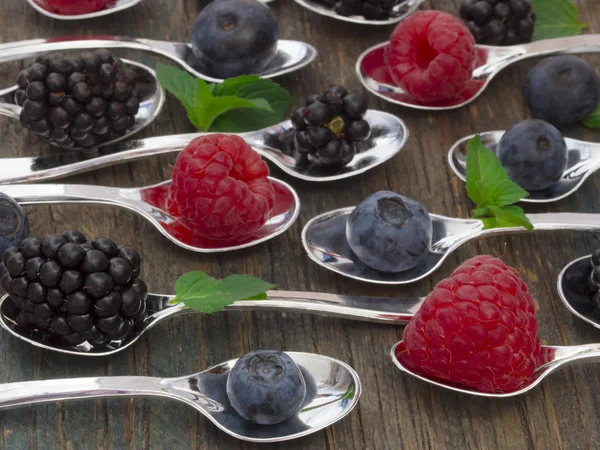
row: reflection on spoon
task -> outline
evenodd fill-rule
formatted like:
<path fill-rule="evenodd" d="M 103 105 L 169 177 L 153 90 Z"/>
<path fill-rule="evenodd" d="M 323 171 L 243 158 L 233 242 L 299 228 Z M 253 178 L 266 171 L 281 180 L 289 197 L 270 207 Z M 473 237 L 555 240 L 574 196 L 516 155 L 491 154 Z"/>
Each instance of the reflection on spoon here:
<path fill-rule="evenodd" d="M 568 150 L 568 165 L 561 179 L 546 189 L 535 191 L 531 191 L 529 196 L 521 200 L 522 202 L 539 203 L 548 203 L 563 199 L 577 191 L 590 175 L 600 168 L 600 144 L 565 138 Z M 466 163 L 468 142 L 476 135 L 471 135 L 458 140 L 451 148 L 448 154 L 448 163 L 456 175 L 466 182 Z M 486 147 L 496 153 L 498 145 L 505 131 L 492 131 L 478 134 Z"/>
<path fill-rule="evenodd" d="M 191 251 L 206 253 L 213 253 L 237 250 L 253 246 L 266 241 L 286 231 L 296 221 L 300 208 L 300 201 L 292 187 L 280 180 L 270 178 L 275 190 L 275 205 L 270 219 L 252 240 L 228 245 L 207 239 L 202 241 L 186 242 L 179 223 L 164 208 L 171 180 L 152 186 L 127 189 L 101 186 L 45 184 L 31 185 L 8 185 L 0 186 L 0 191 L 12 197 L 21 204 L 92 203 L 118 206 L 136 212 L 151 223 L 167 238 L 177 245 Z"/>
<path fill-rule="evenodd" d="M 33 182 L 43 180 L 54 179 L 161 154 L 182 151 L 191 140 L 204 134 L 202 133 L 159 137 L 128 141 L 112 146 L 31 158 L 0 158 L 0 184 L 23 182 Z M 286 155 L 279 149 L 270 146 L 267 140 L 267 134 L 278 133 L 291 128 L 291 121 L 285 121 L 266 129 L 253 132 L 237 134 L 250 144 L 254 150 L 272 162 L 289 175 L 308 181 L 331 181 L 351 177 L 365 172 L 385 162 L 397 154 L 404 146 L 408 138 L 408 130 L 402 120 L 395 116 L 381 111 L 369 110 L 365 116 L 371 127 L 370 147 L 355 156 L 347 166 L 330 170 L 298 165 L 295 159 Z"/>
<path fill-rule="evenodd" d="M 591 254 L 569 262 L 558 276 L 557 287 L 559 297 L 567 308 L 573 314 L 596 328 L 600 328 L 600 312 L 595 305 L 593 300 L 596 293 L 590 291 L 589 287 L 591 283 L 590 276 L 592 271 Z"/>
<path fill-rule="evenodd" d="M 600 34 L 542 40 L 520 45 L 503 47 L 476 45 L 475 66 L 470 84 L 462 94 L 456 98 L 429 104 L 422 103 L 395 85 L 389 74 L 385 59 L 385 53 L 388 42 L 382 43 L 368 49 L 359 56 L 355 70 L 360 81 L 370 92 L 392 103 L 421 110 L 447 110 L 459 108 L 473 101 L 483 92 L 490 82 L 501 70 L 515 62 L 523 59 L 561 54 L 586 53 L 600 52 Z"/>
<path fill-rule="evenodd" d="M 191 44 L 120 36 L 101 35 L 97 36 L 62 37 L 29 40 L 0 44 L 0 62 L 19 60 L 51 52 L 103 48 L 132 49 L 150 52 L 167 57 L 195 76 L 203 79 L 208 82 L 219 83 L 224 79 L 215 78 L 201 72 L 200 65 L 192 50 Z M 278 40 L 277 53 L 273 60 L 264 71 L 258 74 L 263 78 L 274 78 L 300 69 L 311 63 L 316 57 L 317 53 L 316 49 L 310 45 L 300 41 Z"/>
<path fill-rule="evenodd" d="M 502 398 L 511 397 L 523 394 L 531 390 L 541 383 L 544 378 L 561 368 L 576 364 L 600 362 L 600 344 L 592 344 L 576 346 L 553 346 L 543 345 L 541 351 L 541 357 L 536 370 L 526 386 L 516 391 L 505 393 L 490 393 L 478 391 L 465 386 L 461 386 L 447 383 L 440 379 L 431 377 L 421 373 L 417 373 L 409 368 L 398 358 L 397 354 L 404 349 L 402 340 L 392 347 L 390 354 L 395 365 L 404 372 L 421 380 L 443 388 L 462 393 L 491 398 Z"/>
<path fill-rule="evenodd" d="M 310 314 L 391 325 L 406 325 L 418 310 L 425 298 L 393 298 L 361 297 L 312 292 L 268 291 L 268 300 L 248 300 L 238 301 L 227 307 L 225 311 L 277 311 Z M 107 346 L 100 348 L 95 347 L 86 342 L 76 346 L 67 346 L 59 339 L 39 330 L 23 328 L 16 321 L 19 311 L 7 295 L 0 299 L 0 326 L 15 337 L 37 347 L 61 353 L 86 356 L 105 356 L 120 352 L 133 345 L 142 335 L 162 321 L 178 315 L 195 312 L 181 303 L 173 306 L 168 303 L 174 297 L 155 294 L 147 294 L 147 308 L 149 315 L 141 324 L 137 324 L 132 333 L 119 341 L 113 340 Z"/>
<path fill-rule="evenodd" d="M 483 236 L 524 232 L 524 227 L 483 229 L 483 222 L 476 219 L 460 219 L 430 214 L 433 224 L 433 234 L 431 248 L 420 265 L 408 271 L 392 273 L 379 272 L 367 266 L 358 259 L 351 250 L 346 239 L 346 223 L 354 207 L 348 207 L 325 213 L 315 217 L 306 224 L 302 233 L 302 243 L 307 254 L 314 262 L 327 269 L 353 279 L 372 283 L 393 285 L 410 283 L 425 278 L 439 268 L 447 257 L 460 246 L 470 240 Z M 596 231 L 600 230 L 600 214 L 549 213 L 547 214 L 528 214 L 529 219 L 534 226 L 534 230 L 569 230 Z"/>
<path fill-rule="evenodd" d="M 156 119 L 161 111 L 165 101 L 166 96 L 164 90 L 161 86 L 153 70 L 143 64 L 128 60 L 122 60 L 130 68 L 136 71 L 137 75 L 137 82 L 142 89 L 138 89 L 144 94 L 140 100 L 139 110 L 135 117 L 135 124 L 121 136 L 116 139 L 99 144 L 101 146 L 109 145 L 127 138 L 131 136 L 149 125 Z M 17 85 L 0 91 L 0 114 L 15 119 L 19 120 L 22 107 L 15 104 L 15 94 L 18 88 Z M 70 150 L 79 150 L 83 148 L 74 147 Z"/>
<path fill-rule="evenodd" d="M 45 0 L 26 0 L 28 4 L 45 16 L 55 19 L 64 20 L 78 20 L 94 18 L 103 16 L 125 10 L 134 6 L 141 2 L 143 0 L 117 0 L 113 3 L 107 4 L 106 7 L 98 11 L 82 14 L 69 15 L 54 13 L 44 7 Z"/>
<path fill-rule="evenodd" d="M 339 14 L 332 8 L 326 6 L 321 3 L 314 0 L 294 0 L 300 5 L 308 9 L 321 15 L 334 18 L 343 21 L 353 23 L 371 25 L 388 25 L 397 23 L 403 20 L 417 9 L 426 0 L 405 0 L 394 7 L 388 19 L 382 20 L 370 20 L 366 19 L 362 16 L 354 15 L 350 16 L 346 16 Z"/>
<path fill-rule="evenodd" d="M 211 367 L 202 372 L 178 378 L 164 378 L 129 376 L 61 379 L 0 384 L 0 409 L 70 400 L 115 397 L 152 397 L 167 398 L 185 403 L 198 411 L 224 432 L 238 439 L 255 442 L 279 442 L 306 436 L 331 425 L 346 416 L 357 405 L 362 390 L 359 376 L 348 364 L 332 358 L 312 353 L 286 352 L 302 370 L 307 380 L 307 399 L 296 416 L 276 425 L 257 425 L 242 418 L 233 410 L 224 391 L 228 373 L 236 363 L 235 359 Z"/>

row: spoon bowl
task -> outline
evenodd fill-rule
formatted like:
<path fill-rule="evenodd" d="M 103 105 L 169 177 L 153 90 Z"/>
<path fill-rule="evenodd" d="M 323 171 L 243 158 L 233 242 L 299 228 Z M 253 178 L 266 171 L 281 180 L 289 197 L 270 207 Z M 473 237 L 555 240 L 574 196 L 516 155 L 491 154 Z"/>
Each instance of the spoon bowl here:
<path fill-rule="evenodd" d="M 103 35 L 97 36 L 62 37 L 57 38 L 37 39 L 0 44 L 0 62 L 19 60 L 50 52 L 105 48 L 120 49 L 130 49 L 150 52 L 170 59 L 193 75 L 211 83 L 222 83 L 223 79 L 213 77 L 203 71 L 201 65 L 192 50 L 191 44 L 184 43 L 118 36 Z M 272 78 L 284 75 L 300 69 L 311 63 L 317 57 L 317 52 L 314 47 L 303 42 L 290 40 L 279 40 L 277 46 L 277 54 L 264 71 L 258 74 L 263 78 Z"/>
<path fill-rule="evenodd" d="M 42 5 L 45 0 L 26 0 L 28 4 L 38 11 L 40 13 L 50 18 L 62 20 L 80 20 L 94 18 L 116 13 L 132 7 L 143 1 L 141 0 L 116 0 L 116 2 L 99 11 L 84 14 L 66 15 L 54 13 L 46 9 Z"/>
<path fill-rule="evenodd" d="M 0 158 L 0 184 L 27 182 L 55 179 L 153 156 L 183 150 L 192 139 L 210 133 L 196 133 L 183 135 L 167 136 L 122 142 L 111 146 L 30 158 Z M 279 133 L 292 127 L 289 120 L 263 130 L 237 134 L 243 138 L 260 154 L 291 176 L 308 181 L 321 182 L 338 180 L 351 177 L 365 172 L 385 162 L 402 150 L 408 138 L 409 132 L 403 121 L 395 116 L 381 111 L 369 110 L 365 116 L 372 128 L 372 135 L 369 141 L 370 146 L 360 153 L 346 166 L 340 169 L 329 170 L 316 168 L 304 167 L 297 164 L 295 159 L 286 155 L 279 149 L 270 146 L 267 139 L 269 134 Z"/>
<path fill-rule="evenodd" d="M 138 85 L 143 95 L 140 99 L 140 103 L 138 112 L 135 117 L 135 124 L 130 128 L 121 136 L 110 141 L 104 142 L 98 145 L 100 147 L 108 146 L 117 142 L 128 138 L 148 126 L 158 117 L 165 103 L 166 95 L 153 70 L 143 64 L 128 60 L 123 60 L 130 68 L 136 71 L 137 75 Z M 19 120 L 19 118 L 22 108 L 14 103 L 14 97 L 18 87 L 14 86 L 0 91 L 0 115 L 2 115 Z M 86 149 L 74 147 L 70 151 L 86 150 Z"/>
<path fill-rule="evenodd" d="M 369 25 L 386 25 L 395 24 L 403 20 L 416 10 L 426 0 L 406 0 L 395 6 L 389 18 L 384 20 L 368 20 L 361 16 L 354 15 L 350 16 L 344 16 L 337 13 L 333 9 L 313 0 L 295 0 L 296 3 L 314 12 L 324 16 L 351 23 Z"/>
<path fill-rule="evenodd" d="M 286 441 L 308 435 L 327 427 L 346 416 L 358 403 L 362 390 L 359 376 L 349 365 L 336 359 L 312 353 L 286 352 L 301 369 L 306 382 L 307 392 L 304 403 L 297 414 L 283 422 L 273 425 L 258 425 L 244 419 L 235 412 L 228 399 L 226 391 L 227 376 L 238 359 L 233 359 L 211 367 L 197 374 L 176 378 L 137 377 L 131 376 L 65 379 L 9 383 L 0 385 L 0 409 L 4 409 L 50 402 L 81 399 L 125 397 L 152 397 L 167 398 L 185 403 L 198 411 L 224 432 L 238 439 L 262 443 Z"/>
<path fill-rule="evenodd" d="M 591 254 L 574 260 L 567 264 L 558 276 L 557 285 L 557 290 L 560 298 L 569 311 L 582 320 L 595 327 L 600 329 L 600 312 L 595 306 L 593 301 L 595 293 L 591 293 L 588 287 L 590 282 L 590 277 L 592 269 L 591 260 Z"/>
<path fill-rule="evenodd" d="M 92 203 L 118 206 L 137 213 L 154 225 L 165 237 L 177 245 L 191 251 L 205 253 L 215 253 L 238 250 L 253 246 L 271 239 L 287 230 L 297 219 L 300 208 L 300 201 L 297 194 L 292 187 L 282 181 L 271 178 L 275 193 L 275 205 L 271 217 L 267 222 L 251 240 L 232 244 L 225 244 L 207 239 L 190 242 L 185 239 L 176 219 L 165 210 L 166 199 L 171 181 L 169 180 L 153 186 L 126 189 L 102 186 L 45 184 L 35 185 L 8 185 L 0 186 L 0 191 L 12 197 L 21 204 Z"/>
<path fill-rule="evenodd" d="M 583 35 L 569 37 L 543 40 L 525 44 L 503 47 L 475 45 L 475 62 L 471 81 L 462 93 L 457 97 L 433 103 L 423 103 L 398 87 L 392 79 L 387 68 L 385 57 L 386 50 L 389 46 L 389 42 L 382 43 L 368 49 L 359 56 L 355 68 L 356 74 L 365 88 L 375 95 L 389 102 L 416 109 L 432 111 L 451 110 L 467 105 L 479 97 L 492 80 L 501 70 L 515 62 L 523 59 L 561 54 L 586 53 L 600 52 L 600 35 Z"/>
<path fill-rule="evenodd" d="M 565 138 L 568 150 L 568 165 L 560 180 L 545 189 L 529 192 L 529 196 L 521 200 L 522 202 L 535 203 L 548 203 L 561 200 L 576 192 L 591 175 L 600 168 L 600 144 Z M 471 135 L 458 140 L 450 149 L 448 155 L 448 163 L 455 174 L 462 180 L 466 182 L 466 166 L 468 142 L 476 135 Z M 484 145 L 497 155 L 498 145 L 505 131 L 492 131 L 479 134 Z"/>
<path fill-rule="evenodd" d="M 398 285 L 415 282 L 428 276 L 440 267 L 447 257 L 460 246 L 471 239 L 487 235 L 525 232 L 523 227 L 485 229 L 482 221 L 475 219 L 460 219 L 431 214 L 433 228 L 432 245 L 420 265 L 408 271 L 389 273 L 378 271 L 367 266 L 359 260 L 350 248 L 346 238 L 346 223 L 354 207 L 347 207 L 322 214 L 310 220 L 305 226 L 302 232 L 302 243 L 307 254 L 314 262 L 327 269 L 352 279 L 378 284 Z M 535 230 L 600 230 L 600 215 L 592 214 L 551 213 L 547 214 L 528 214 Z"/>
<path fill-rule="evenodd" d="M 538 367 L 526 385 L 517 391 L 501 393 L 492 393 L 482 392 L 465 386 L 452 384 L 445 381 L 422 373 L 418 373 L 408 367 L 399 359 L 397 355 L 404 347 L 403 340 L 393 346 L 390 353 L 393 363 L 402 371 L 414 377 L 431 384 L 456 392 L 490 398 L 504 398 L 517 396 L 528 392 L 541 383 L 547 376 L 561 368 L 576 364 L 600 362 L 600 344 L 593 344 L 577 346 L 555 346 L 543 345 L 538 363 Z"/>

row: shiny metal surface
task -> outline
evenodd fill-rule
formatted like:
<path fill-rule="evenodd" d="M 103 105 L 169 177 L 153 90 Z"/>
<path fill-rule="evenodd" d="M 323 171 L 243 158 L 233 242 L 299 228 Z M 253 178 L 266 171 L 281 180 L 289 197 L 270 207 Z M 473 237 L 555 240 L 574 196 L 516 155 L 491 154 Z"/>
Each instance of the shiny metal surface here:
<path fill-rule="evenodd" d="M 568 150 L 568 165 L 561 179 L 546 189 L 530 192 L 528 197 L 521 200 L 522 202 L 537 203 L 548 203 L 563 199 L 577 191 L 587 178 L 600 168 L 600 144 L 572 139 L 565 138 Z M 476 135 L 471 135 L 458 140 L 450 149 L 448 155 L 448 162 L 451 168 L 458 177 L 466 182 L 466 165 L 468 141 Z M 486 147 L 496 153 L 498 144 L 505 131 L 491 131 L 478 134 Z"/>
<path fill-rule="evenodd" d="M 476 219 L 462 219 L 430 214 L 433 224 L 433 236 L 431 249 L 418 267 L 404 272 L 391 273 L 379 272 L 367 266 L 356 257 L 348 245 L 345 232 L 347 220 L 354 207 L 347 207 L 322 214 L 310 220 L 305 226 L 302 232 L 303 247 L 310 258 L 322 267 L 350 278 L 371 283 L 395 285 L 410 283 L 427 277 L 442 265 L 447 256 L 464 243 L 475 238 L 490 235 L 524 232 L 524 228 L 507 228 L 483 229 L 483 223 Z M 594 231 L 600 230 L 600 214 L 555 213 L 546 214 L 527 214 L 536 230 L 571 230 Z"/>
<path fill-rule="evenodd" d="M 397 23 L 401 21 L 418 9 L 419 7 L 426 0 L 407 0 L 397 5 L 393 10 L 389 19 L 383 20 L 368 20 L 361 16 L 343 16 L 335 12 L 334 10 L 312 0 L 294 0 L 300 5 L 308 9 L 321 15 L 334 18 L 342 21 L 360 24 L 371 25 L 388 25 Z"/>
<path fill-rule="evenodd" d="M 123 61 L 130 67 L 137 72 L 139 82 L 144 83 L 144 97 L 140 99 L 140 104 L 135 123 L 124 135 L 118 138 L 99 145 L 100 147 L 107 146 L 130 137 L 139 131 L 151 124 L 159 115 L 164 105 L 166 95 L 153 70 L 143 64 L 125 59 Z M 15 86 L 0 91 L 0 114 L 12 118 L 19 120 L 20 113 L 22 108 L 15 103 L 14 96 L 18 88 Z M 72 150 L 79 150 L 75 146 Z"/>
<path fill-rule="evenodd" d="M 252 241 L 238 245 L 222 247 L 217 246 L 205 247 L 193 246 L 183 242 L 173 235 L 165 227 L 170 227 L 177 221 L 160 207 L 149 203 L 144 199 L 158 190 L 167 190 L 171 180 L 152 186 L 128 189 L 102 186 L 80 185 L 40 184 L 4 185 L 0 186 L 0 191 L 14 198 L 21 204 L 87 203 L 103 204 L 121 207 L 137 213 L 151 223 L 167 238 L 177 245 L 191 251 L 205 253 L 213 253 L 237 250 L 253 246 L 266 241 L 286 231 L 297 219 L 300 209 L 300 201 L 297 194 L 291 186 L 284 182 L 270 177 L 276 191 L 276 196 L 274 211 L 278 211 L 263 227 L 257 236 Z M 277 205 L 281 198 L 292 199 L 291 204 Z M 278 196 L 277 192 L 283 192 L 284 196 Z"/>
<path fill-rule="evenodd" d="M 226 311 L 277 311 L 302 313 L 393 325 L 406 325 L 418 310 L 425 298 L 394 298 L 360 297 L 323 293 L 279 291 L 268 291 L 268 300 L 248 300 L 238 301 L 226 308 Z M 183 304 L 169 305 L 169 301 L 174 297 L 154 294 L 148 294 L 147 300 L 148 310 L 153 313 L 123 341 L 112 341 L 106 348 L 97 349 L 86 342 L 74 347 L 67 347 L 59 341 L 53 341 L 46 335 L 35 330 L 22 328 L 17 324 L 14 312 L 7 301 L 8 294 L 0 299 L 0 326 L 14 336 L 37 347 L 67 354 L 87 356 L 105 356 L 120 352 L 133 345 L 146 332 L 162 321 L 177 315 L 195 313 Z"/>
<path fill-rule="evenodd" d="M 587 255 L 572 261 L 566 265 L 559 275 L 557 281 L 557 290 L 559 297 L 568 310 L 577 317 L 595 327 L 600 329 L 600 318 L 592 303 L 592 299 L 577 292 L 570 284 L 578 280 L 580 276 L 590 276 L 592 270 L 591 259 L 591 255 Z"/>
<path fill-rule="evenodd" d="M 404 372 L 421 380 L 446 389 L 461 393 L 469 394 L 482 397 L 495 398 L 501 398 L 512 397 L 526 393 L 534 388 L 542 382 L 542 380 L 552 373 L 564 367 L 581 364 L 600 362 L 600 344 L 592 344 L 576 346 L 556 346 L 542 345 L 542 353 L 543 357 L 541 363 L 534 373 L 528 385 L 517 391 L 506 393 L 486 393 L 464 387 L 458 387 L 454 385 L 445 384 L 441 380 L 428 377 L 427 375 L 415 373 L 403 365 L 396 356 L 396 349 L 404 341 L 400 341 L 393 346 L 391 350 L 390 355 L 395 365 Z"/>
<path fill-rule="evenodd" d="M 220 83 L 223 79 L 215 78 L 203 73 L 199 63 L 192 51 L 191 44 L 120 36 L 102 35 L 104 36 L 85 36 L 73 37 L 45 38 L 0 44 L 0 62 L 18 60 L 49 52 L 101 48 L 124 48 L 145 51 L 161 55 L 170 59 L 192 74 L 209 82 Z M 258 75 L 264 78 L 271 78 L 283 75 L 297 70 L 309 64 L 316 58 L 317 52 L 315 48 L 303 42 L 288 40 L 279 40 L 277 54 L 275 58 L 263 72 Z"/>
<path fill-rule="evenodd" d="M 112 5 L 108 6 L 103 10 L 85 14 L 67 15 L 55 14 L 43 8 L 40 4 L 44 0 L 26 0 L 28 4 L 45 16 L 55 19 L 64 20 L 80 20 L 93 18 L 115 13 L 132 7 L 143 1 L 141 0 L 118 0 Z"/>
<path fill-rule="evenodd" d="M 515 62 L 530 58 L 563 54 L 595 53 L 600 51 L 600 34 L 590 34 L 586 35 L 542 40 L 520 45 L 503 47 L 476 45 L 476 52 L 477 66 L 473 72 L 470 86 L 463 97 L 439 106 L 433 106 L 421 103 L 407 94 L 400 88 L 391 84 L 380 82 L 366 75 L 363 69 L 363 62 L 368 55 L 387 46 L 389 42 L 382 43 L 368 49 L 359 56 L 355 68 L 357 76 L 366 89 L 372 93 L 392 103 L 412 108 L 424 110 L 447 110 L 459 108 L 475 100 L 485 89 L 490 82 L 501 70 Z"/>
<path fill-rule="evenodd" d="M 254 424 L 240 417 L 230 405 L 225 389 L 228 373 L 235 364 L 236 358 L 214 366 L 196 374 L 177 378 L 136 377 L 132 376 L 63 379 L 9 383 L 0 385 L 0 409 L 71 400 L 124 397 L 153 397 L 166 398 L 182 402 L 197 410 L 221 430 L 238 439 L 255 442 L 278 442 L 306 436 L 331 425 L 350 413 L 357 404 L 362 391 L 360 378 L 353 368 L 337 359 L 310 353 L 286 352 L 302 370 L 307 384 L 307 398 L 297 415 L 279 424 L 266 426 Z"/>
<path fill-rule="evenodd" d="M 181 151 L 192 139 L 210 133 L 198 133 L 182 135 L 166 136 L 127 141 L 111 146 L 30 158 L 0 158 L 0 184 L 23 182 L 32 182 L 59 178 L 165 153 Z M 367 150 L 356 155 L 352 161 L 344 168 L 333 171 L 324 169 L 299 167 L 294 158 L 285 155 L 278 149 L 269 146 L 265 139 L 266 133 L 276 133 L 291 128 L 291 122 L 285 121 L 264 130 L 239 134 L 259 153 L 290 175 L 304 180 L 317 182 L 343 179 L 363 173 L 385 162 L 397 154 L 404 146 L 408 138 L 409 132 L 402 120 L 395 116 L 381 111 L 369 110 L 365 116 L 372 128 L 372 146 Z"/>

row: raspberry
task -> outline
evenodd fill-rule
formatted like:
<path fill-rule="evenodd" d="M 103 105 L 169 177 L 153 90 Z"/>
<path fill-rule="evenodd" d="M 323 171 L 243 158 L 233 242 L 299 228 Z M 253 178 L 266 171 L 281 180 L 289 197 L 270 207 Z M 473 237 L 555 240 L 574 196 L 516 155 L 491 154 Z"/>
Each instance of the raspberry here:
<path fill-rule="evenodd" d="M 40 0 L 38 4 L 49 11 L 53 13 L 65 15 L 73 15 L 86 14 L 102 10 L 116 3 L 116 0 Z"/>
<path fill-rule="evenodd" d="M 436 11 L 419 11 L 397 25 L 391 36 L 390 43 L 386 56 L 388 69 L 394 82 L 404 90 L 421 102 L 433 102 L 452 98 L 457 96 L 467 88 L 471 79 L 475 61 L 475 41 L 469 29 L 457 18 L 447 13 Z"/>
<path fill-rule="evenodd" d="M 171 184 L 167 201 L 167 210 L 183 225 L 195 235 L 221 242 L 239 242 L 250 239 L 269 219 L 274 205 L 275 197 L 274 189 L 268 177 L 269 171 L 268 166 L 252 148 L 240 137 L 218 134 L 197 138 L 190 142 L 179 156 L 173 171 Z"/>
<path fill-rule="evenodd" d="M 403 345 L 398 347 L 396 356 L 408 367 L 451 383 L 471 387 L 483 392 L 509 392 L 517 390 L 525 384 L 534 373 L 540 352 L 540 342 L 537 336 L 537 324 L 533 300 L 516 270 L 504 264 L 501 260 L 488 256 L 478 256 L 466 262 L 453 272 L 451 277 L 440 282 L 428 296 L 418 312 L 405 329 Z"/>

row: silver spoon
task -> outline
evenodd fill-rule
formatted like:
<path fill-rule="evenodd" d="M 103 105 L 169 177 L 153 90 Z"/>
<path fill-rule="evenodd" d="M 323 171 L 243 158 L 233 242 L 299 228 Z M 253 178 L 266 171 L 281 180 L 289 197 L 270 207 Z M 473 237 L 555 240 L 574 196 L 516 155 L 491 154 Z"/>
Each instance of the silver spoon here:
<path fill-rule="evenodd" d="M 300 208 L 300 201 L 294 189 L 283 181 L 271 178 L 276 195 L 274 210 L 270 219 L 251 241 L 227 246 L 221 243 L 207 240 L 199 244 L 184 243 L 176 234 L 176 219 L 163 209 L 171 180 L 156 185 L 137 188 L 121 188 L 86 185 L 35 184 L 11 185 L 0 186 L 0 191 L 12 197 L 21 204 L 92 203 L 109 205 L 121 207 L 137 213 L 147 220 L 154 226 L 168 239 L 177 245 L 191 251 L 205 253 L 213 253 L 237 250 L 253 246 L 271 239 L 287 230 L 297 219 Z"/>
<path fill-rule="evenodd" d="M 592 271 L 591 258 L 591 254 L 569 262 L 558 276 L 557 287 L 559 297 L 567 308 L 573 314 L 596 328 L 600 328 L 600 312 L 595 307 L 593 301 L 593 297 L 596 293 L 590 293 L 588 288 Z"/>
<path fill-rule="evenodd" d="M 268 291 L 268 300 L 249 300 L 239 301 L 226 308 L 226 311 L 277 311 L 303 313 L 342 318 L 376 323 L 396 325 L 406 325 L 418 310 L 425 298 L 391 298 L 361 297 L 309 292 Z M 96 348 L 86 342 L 74 347 L 70 347 L 44 333 L 35 330 L 25 329 L 17 324 L 16 317 L 18 313 L 6 295 L 0 299 L 0 326 L 14 336 L 37 347 L 66 354 L 89 356 L 105 356 L 120 352 L 136 343 L 142 335 L 162 321 L 174 316 L 195 312 L 182 304 L 171 306 L 168 302 L 174 297 L 148 293 L 147 302 L 147 309 L 150 315 L 141 324 L 137 325 L 132 334 L 120 341 L 113 341 L 105 348 Z"/>
<path fill-rule="evenodd" d="M 447 110 L 459 108 L 473 101 L 483 92 L 490 82 L 501 70 L 515 62 L 524 59 L 561 54 L 588 53 L 600 52 L 600 35 L 594 34 L 536 41 L 531 43 L 505 47 L 476 45 L 476 67 L 473 72 L 471 83 L 459 97 L 434 104 L 423 104 L 395 85 L 388 72 L 384 56 L 385 50 L 389 42 L 382 43 L 368 49 L 359 56 L 355 69 L 358 77 L 362 84 L 372 93 L 392 103 L 412 108 L 424 110 Z"/>
<path fill-rule="evenodd" d="M 195 76 L 208 82 L 221 83 L 223 79 L 215 78 L 201 72 L 197 59 L 192 50 L 191 44 L 120 36 L 113 36 L 104 35 L 98 36 L 63 37 L 36 39 L 0 44 L 0 62 L 19 60 L 50 52 L 75 50 L 80 49 L 115 48 L 140 50 L 154 53 L 170 59 Z M 264 71 L 258 75 L 264 78 L 274 78 L 297 70 L 309 64 L 316 58 L 317 52 L 315 48 L 303 42 L 288 40 L 278 40 L 277 55 Z"/>
<path fill-rule="evenodd" d="M 368 20 L 361 16 L 354 15 L 352 16 L 344 16 L 339 14 L 333 9 L 313 0 L 294 0 L 300 5 L 308 9 L 321 15 L 352 23 L 372 25 L 388 25 L 398 23 L 404 19 L 419 8 L 419 6 L 426 0 L 406 0 L 395 6 L 389 18 L 384 20 Z"/>
<path fill-rule="evenodd" d="M 536 370 L 526 386 L 516 391 L 505 393 L 490 393 L 482 392 L 463 386 L 459 387 L 456 385 L 447 384 L 442 380 L 430 377 L 424 374 L 416 373 L 412 370 L 408 368 L 397 358 L 396 353 L 399 346 L 403 344 L 402 340 L 392 347 L 390 354 L 395 365 L 404 372 L 414 377 L 437 386 L 456 392 L 491 398 L 501 398 L 512 397 L 523 394 L 531 390 L 541 383 L 544 378 L 561 368 L 576 364 L 593 363 L 600 362 L 600 344 L 593 344 L 574 346 L 555 346 L 543 345 L 540 361 Z"/>
<path fill-rule="evenodd" d="M 193 139 L 204 133 L 157 137 L 123 142 L 112 146 L 38 157 L 0 158 L 0 184 L 36 181 L 54 179 L 161 154 L 181 151 Z M 266 139 L 267 134 L 280 132 L 291 128 L 291 121 L 285 121 L 264 130 L 237 134 L 243 138 L 260 154 L 272 162 L 289 175 L 305 180 L 318 182 L 338 180 L 358 175 L 383 163 L 397 154 L 406 143 L 409 133 L 403 121 L 397 117 L 381 111 L 369 110 L 364 118 L 371 124 L 372 132 L 370 148 L 356 155 L 352 161 L 344 168 L 331 170 L 299 166 L 294 158 L 283 154 L 281 150 L 270 146 Z"/>
<path fill-rule="evenodd" d="M 106 146 L 127 138 L 138 132 L 152 123 L 158 116 L 163 108 L 166 96 L 164 90 L 157 79 L 154 71 L 143 64 L 127 60 L 123 60 L 129 67 L 136 71 L 139 82 L 144 84 L 143 93 L 143 98 L 141 98 L 138 112 L 135 117 L 135 123 L 125 134 L 117 138 L 98 145 Z M 0 114 L 18 120 L 22 109 L 19 105 L 15 104 L 15 94 L 18 89 L 17 85 L 0 91 Z M 78 150 L 83 148 L 74 147 L 70 150 Z"/>
<path fill-rule="evenodd" d="M 109 5 L 104 9 L 95 12 L 83 14 L 69 15 L 57 14 L 47 10 L 42 5 L 45 0 L 26 0 L 29 5 L 45 16 L 55 19 L 66 20 L 79 20 L 99 17 L 118 12 L 133 7 L 142 1 L 140 0 L 118 0 L 113 4 Z"/>
<path fill-rule="evenodd" d="M 182 402 L 194 408 L 224 432 L 238 439 L 262 443 L 286 441 L 308 435 L 331 425 L 346 416 L 358 403 L 362 390 L 360 377 L 349 365 L 336 359 L 316 354 L 295 352 L 286 353 L 299 365 L 307 383 L 307 396 L 299 412 L 294 417 L 275 425 L 257 425 L 242 418 L 231 407 L 225 390 L 228 374 L 235 364 L 236 358 L 214 366 L 199 373 L 178 378 L 164 378 L 133 376 L 81 378 L 20 382 L 0 384 L 0 409 L 4 409 L 53 402 L 83 399 L 126 397 L 151 397 L 166 398 Z"/>
<path fill-rule="evenodd" d="M 482 221 L 475 219 L 462 219 L 430 214 L 433 224 L 433 238 L 430 250 L 419 266 L 408 271 L 392 273 L 379 272 L 367 266 L 356 257 L 348 245 L 345 232 L 347 220 L 354 207 L 348 207 L 318 215 L 307 223 L 302 232 L 302 241 L 305 251 L 311 259 L 322 267 L 350 278 L 371 283 L 395 285 L 411 283 L 427 277 L 442 265 L 445 259 L 461 245 L 470 240 L 483 236 L 523 232 L 523 228 L 505 228 L 485 229 Z M 596 231 L 600 230 L 600 214 L 565 213 L 550 213 L 546 214 L 527 214 L 536 230 L 569 230 Z"/>
<path fill-rule="evenodd" d="M 600 144 L 572 139 L 565 138 L 568 150 L 568 165 L 561 179 L 546 189 L 529 192 L 529 196 L 521 200 L 522 202 L 537 203 L 549 203 L 563 199 L 577 191 L 590 175 L 600 168 Z M 468 142 L 476 135 L 471 135 L 458 140 L 450 149 L 448 155 L 448 162 L 451 168 L 460 179 L 466 182 L 466 167 Z M 506 131 L 492 131 L 478 134 L 486 147 L 496 153 L 498 144 Z"/>

